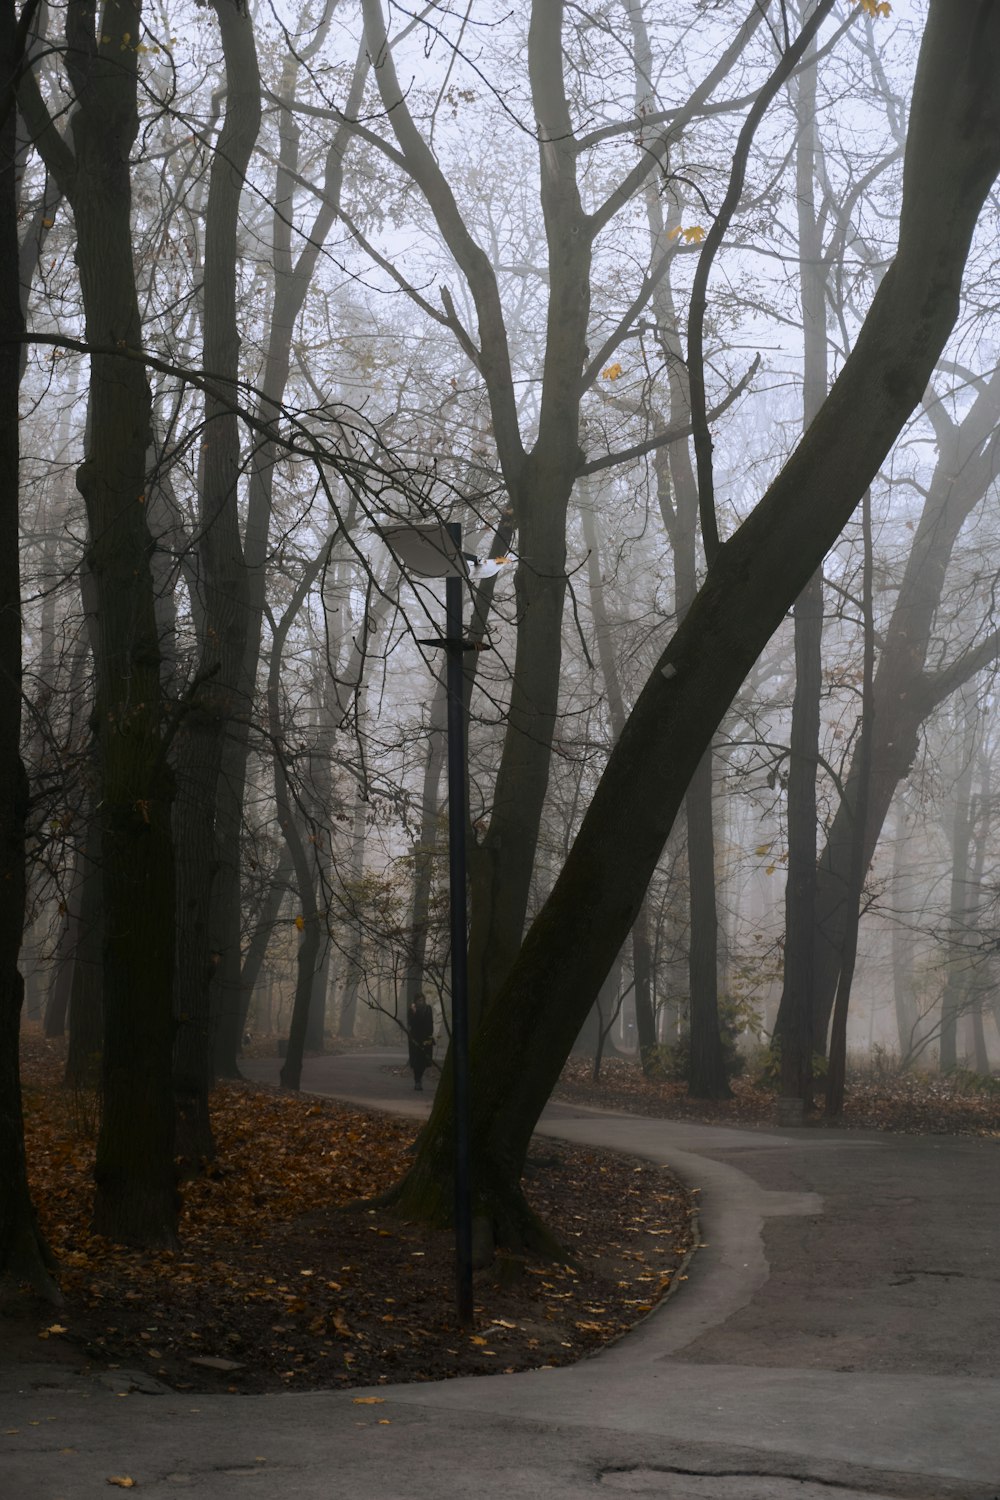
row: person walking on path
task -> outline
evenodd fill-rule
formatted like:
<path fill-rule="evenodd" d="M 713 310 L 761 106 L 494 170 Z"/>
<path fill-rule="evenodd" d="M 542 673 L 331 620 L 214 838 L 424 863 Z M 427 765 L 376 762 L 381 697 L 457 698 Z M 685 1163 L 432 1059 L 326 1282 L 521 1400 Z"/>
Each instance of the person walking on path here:
<path fill-rule="evenodd" d="M 422 1091 L 423 1087 L 422 1081 L 423 1073 L 431 1065 L 433 1054 L 433 1035 L 434 1023 L 432 1010 L 422 993 L 418 993 L 410 1004 L 408 1015 L 409 1066 L 413 1070 L 415 1081 L 415 1090 Z"/>

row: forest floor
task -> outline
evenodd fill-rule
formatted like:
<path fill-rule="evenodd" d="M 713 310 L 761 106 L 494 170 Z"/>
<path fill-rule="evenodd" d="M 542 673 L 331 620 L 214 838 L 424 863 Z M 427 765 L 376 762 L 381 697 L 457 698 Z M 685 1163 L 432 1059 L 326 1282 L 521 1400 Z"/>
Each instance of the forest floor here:
<path fill-rule="evenodd" d="M 1000 1137 L 1000 1076 L 981 1077 L 963 1069 L 944 1077 L 916 1072 L 901 1072 L 889 1062 L 849 1070 L 843 1117 L 835 1123 L 825 1120 L 820 1109 L 805 1118 L 806 1126 L 918 1133 Z M 723 1102 L 691 1099 L 683 1083 L 645 1078 L 637 1062 L 616 1056 L 603 1060 L 598 1081 L 593 1081 L 593 1060 L 574 1057 L 566 1064 L 554 1098 L 599 1108 L 661 1118 L 695 1120 L 707 1123 L 775 1128 L 776 1103 L 774 1090 L 746 1076 L 732 1080 L 732 1098 Z"/>
<path fill-rule="evenodd" d="M 115 1245 L 89 1233 L 96 1099 L 62 1087 L 63 1047 L 29 1034 L 21 1048 L 27 1147 L 33 1197 L 45 1236 L 57 1259 L 63 1304 L 55 1309 L 25 1295 L 0 1314 L 0 1375 L 28 1364 L 139 1372 L 177 1390 L 251 1392 L 345 1388 L 568 1364 L 612 1341 L 641 1319 L 683 1275 L 697 1235 L 691 1194 L 661 1169 L 609 1153 L 546 1142 L 535 1149 L 526 1180 L 526 1196 L 568 1251 L 565 1264 L 506 1257 L 474 1277 L 475 1327 L 462 1332 L 454 1317 L 453 1237 L 396 1218 L 370 1203 L 405 1171 L 416 1125 L 329 1101 L 246 1084 L 222 1084 L 213 1095 L 212 1119 L 219 1155 L 207 1173 L 184 1183 L 180 1251 L 147 1253 Z"/>
<path fill-rule="evenodd" d="M 454 1260 L 452 1236 L 400 1220 L 372 1202 L 405 1172 L 416 1129 L 413 1122 L 252 1084 L 225 1084 L 212 1097 L 218 1160 L 202 1175 L 184 1183 L 180 1251 L 149 1253 L 119 1247 L 89 1233 L 96 1099 L 62 1087 L 63 1045 L 27 1035 L 22 1056 L 28 1158 L 34 1202 L 58 1264 L 63 1304 L 55 1309 L 26 1296 L 0 1310 L 0 1377 L 28 1364 L 139 1372 L 177 1390 L 247 1392 L 346 1388 L 569 1364 L 620 1337 L 681 1280 L 697 1242 L 696 1198 L 666 1172 L 622 1156 L 545 1141 L 536 1146 L 525 1181 L 528 1198 L 568 1251 L 563 1264 L 507 1256 L 475 1277 L 475 1327 L 461 1332 L 453 1316 Z M 875 1067 L 850 1079 L 844 1127 L 1000 1137 L 1000 1085 L 962 1073 L 946 1080 Z M 590 1061 L 571 1059 L 556 1094 L 565 1100 L 635 1114 L 774 1128 L 775 1095 L 747 1079 L 735 1079 L 733 1100 L 718 1103 L 690 1100 L 681 1084 L 646 1080 L 635 1062 L 610 1057 L 595 1085 Z"/>

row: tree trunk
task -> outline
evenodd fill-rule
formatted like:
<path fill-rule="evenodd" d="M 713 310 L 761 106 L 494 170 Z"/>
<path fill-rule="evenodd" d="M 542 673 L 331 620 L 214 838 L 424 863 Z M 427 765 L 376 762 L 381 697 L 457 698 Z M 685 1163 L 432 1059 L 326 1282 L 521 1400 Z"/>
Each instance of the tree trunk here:
<path fill-rule="evenodd" d="M 433 873 L 439 854 L 438 842 L 440 837 L 439 790 L 446 749 L 446 690 L 443 675 L 435 683 L 427 728 L 428 737 L 422 787 L 420 832 L 413 848 L 413 885 L 404 1005 L 407 1012 L 417 993 L 423 989 Z"/>
<path fill-rule="evenodd" d="M 23 50 L 17 43 L 17 18 L 13 0 L 4 0 L 0 8 L 0 181 L 0 879 L 4 893 L 0 908 L 0 1284 L 29 1282 L 36 1291 L 55 1296 L 50 1257 L 37 1225 L 28 1189 L 19 1065 L 19 1031 L 23 990 L 18 965 L 25 910 L 25 822 L 28 805 L 27 777 L 20 756 L 22 666 L 19 522 L 19 426 L 20 338 L 24 328 L 19 292 L 16 174 L 16 116 L 11 93 Z"/>
<path fill-rule="evenodd" d="M 690 886 L 689 974 L 690 982 L 690 1053 L 688 1088 L 693 1098 L 725 1099 L 731 1096 L 725 1065 L 718 1014 L 718 927 L 715 886 L 715 848 L 713 813 L 712 752 L 708 749 L 692 772 L 684 802 L 688 834 L 688 862 Z"/>
<path fill-rule="evenodd" d="M 367 44 L 383 104 L 407 165 L 428 200 L 444 238 L 465 275 L 476 306 L 480 347 L 474 360 L 486 386 L 498 451 L 517 526 L 520 559 L 515 577 L 517 634 L 508 718 L 488 832 L 471 859 L 471 916 L 469 942 L 469 1004 L 472 1025 L 490 1006 L 518 950 L 524 928 L 558 709 L 565 574 L 565 522 L 573 483 L 579 468 L 580 374 L 586 362 L 592 242 L 598 227 L 584 212 L 577 180 L 577 157 L 562 68 L 562 3 L 532 5 L 528 39 L 528 65 L 539 146 L 540 189 L 548 252 L 548 300 L 537 435 L 532 451 L 526 454 L 520 435 L 506 331 L 495 275 L 486 255 L 471 237 L 436 160 L 415 125 L 395 71 L 380 0 L 362 0 Z"/>
<path fill-rule="evenodd" d="M 293 333 L 317 262 L 337 215 L 343 177 L 343 162 L 352 133 L 346 123 L 339 128 L 326 154 L 323 200 L 295 261 L 292 252 L 300 131 L 292 108 L 301 59 L 292 51 L 283 70 L 279 92 L 279 160 L 276 173 L 272 227 L 274 294 L 261 389 L 261 418 L 267 422 L 277 420 L 291 369 Z M 216 987 L 215 1057 L 218 1074 L 238 1077 L 237 1058 L 241 1040 L 241 890 L 239 848 L 249 749 L 248 728 L 243 724 L 231 726 L 224 749 L 217 814 L 217 842 L 222 853 L 213 895 L 212 926 L 215 947 L 220 955 Z M 248 585 L 243 628 L 245 648 L 240 681 L 242 695 L 253 697 L 259 663 L 274 479 L 278 449 L 269 437 L 256 445 L 252 455 L 243 553 Z M 363 46 L 358 57 L 343 112 L 345 122 L 360 117 L 369 63 Z"/>
<path fill-rule="evenodd" d="M 216 1156 L 207 1100 L 213 1079 L 212 989 L 222 967 L 222 953 L 214 947 L 213 892 L 222 860 L 238 858 L 236 850 L 218 848 L 217 810 L 225 739 L 234 720 L 248 721 L 253 701 L 243 680 L 249 608 L 249 587 L 242 549 L 238 504 L 241 469 L 239 418 L 231 404 L 214 394 L 207 394 L 199 480 L 198 590 L 201 609 L 197 695 L 178 738 L 178 794 L 174 812 L 178 867 L 177 1012 L 174 1081 L 178 1118 L 177 1151 L 190 1163 L 211 1161 Z M 236 389 L 240 347 L 236 303 L 239 208 L 246 172 L 261 120 L 260 78 L 250 13 L 226 0 L 213 0 L 220 27 L 226 74 L 225 114 L 212 160 L 206 212 L 203 302 L 203 366 Z"/>
<path fill-rule="evenodd" d="M 66 67 L 75 92 L 70 146 L 54 142 L 51 121 L 37 132 L 43 152 L 53 149 L 57 174 L 73 207 L 87 340 L 92 345 L 88 437 L 76 484 L 87 506 L 88 554 L 100 619 L 94 718 L 99 758 L 104 928 L 104 1002 L 103 1113 L 97 1148 L 94 1229 L 110 1238 L 150 1246 L 175 1246 L 178 1204 L 173 1156 L 174 1122 L 171 1087 L 174 879 L 170 818 L 173 789 L 161 742 L 160 660 L 149 558 L 153 548 L 144 507 L 151 401 L 142 361 L 122 356 L 143 346 L 132 253 L 130 149 L 138 128 L 136 97 L 138 54 L 121 39 L 142 34 L 141 9 L 129 0 L 104 7 L 96 32 L 94 11 L 76 0 L 68 7 Z M 31 107 L 44 110 L 35 86 Z"/>
<path fill-rule="evenodd" d="M 972 691 L 962 694 L 961 740 L 958 755 L 957 775 L 954 783 L 951 837 L 951 853 L 952 863 L 949 910 L 949 951 L 946 983 L 942 1003 L 939 1046 L 939 1064 L 942 1074 L 954 1070 L 958 1061 L 957 1049 L 958 1021 L 966 1004 L 969 985 L 969 943 L 978 896 L 971 878 L 970 861 L 972 838 L 971 798 L 976 745 L 980 730 L 978 705 Z"/>
<path fill-rule="evenodd" d="M 241 1034 L 245 1032 L 253 996 L 266 954 L 268 945 L 282 904 L 288 892 L 288 883 L 292 873 L 292 865 L 286 849 L 273 876 L 261 906 L 242 964 L 240 980 L 243 999 L 241 1005 Z"/>
<path fill-rule="evenodd" d="M 808 1108 L 812 1102 L 812 1025 L 817 839 L 817 784 L 822 684 L 822 647 L 824 604 L 823 577 L 819 569 L 794 604 L 795 690 L 792 711 L 787 808 L 788 860 L 787 866 L 783 993 L 779 1013 L 785 1020 L 778 1039 L 781 1052 L 781 1094 L 803 1100 Z M 826 316 L 827 296 L 822 239 L 815 206 L 817 135 L 817 83 L 816 42 L 812 43 L 792 87 L 796 116 L 796 204 L 798 225 L 799 287 L 803 329 L 803 431 L 807 430 L 826 396 L 828 385 Z"/>
<path fill-rule="evenodd" d="M 865 856 L 865 829 L 870 782 L 870 749 L 866 749 L 858 769 L 858 792 L 848 899 L 849 919 L 845 935 L 844 950 L 834 1007 L 830 1041 L 825 1114 L 832 1119 L 839 1119 L 843 1111 L 846 1074 L 847 1028 L 850 997 L 856 962 L 862 900 L 867 862 Z M 874 729 L 874 701 L 875 629 L 873 590 L 873 553 L 870 494 L 868 489 L 863 499 L 862 522 L 864 558 L 863 563 L 862 606 L 864 637 L 864 657 L 861 712 L 862 734 L 870 748 Z"/>
<path fill-rule="evenodd" d="M 906 805 L 900 796 L 896 803 L 896 820 L 891 893 L 892 906 L 896 914 L 892 930 L 892 982 L 901 1067 L 907 1067 L 911 1059 L 916 1041 L 919 1018 L 914 994 L 915 976 L 913 935 L 909 925 L 904 924 L 901 914 L 912 911 L 912 878 L 908 865 L 909 840 Z"/>
<path fill-rule="evenodd" d="M 55 952 L 53 971 L 44 1017 L 44 1033 L 47 1038 L 61 1037 L 66 1033 L 75 958 L 80 935 L 80 904 L 83 870 L 83 854 L 79 847 L 74 853 L 72 868 L 67 880 L 65 891 L 65 909 Z"/>
<path fill-rule="evenodd" d="M 687 995 L 689 1050 L 688 1088 L 693 1097 L 730 1098 L 718 1012 L 718 953 L 719 931 L 716 894 L 713 764 L 710 750 L 699 764 L 683 801 L 687 840 L 688 912 Z M 687 439 L 683 439 L 658 452 L 655 468 L 659 506 L 673 554 L 675 613 L 680 622 L 697 596 L 699 491 Z M 691 419 L 691 394 L 676 328 L 677 322 L 669 279 L 664 277 L 654 296 L 658 337 L 669 374 L 670 421 L 680 423 Z M 645 199 L 653 255 L 657 259 L 666 253 L 669 233 L 680 225 L 680 205 L 676 202 L 670 217 L 677 220 L 669 232 L 658 191 L 651 189 Z M 638 68 L 641 76 L 650 76 L 651 60 Z M 639 10 L 632 8 L 633 29 L 635 34 Z"/>
<path fill-rule="evenodd" d="M 947 420 L 942 403 L 932 403 L 939 449 L 939 456 L 882 648 L 873 692 L 874 722 L 865 840 L 866 863 L 871 861 L 888 810 L 917 753 L 920 726 L 937 705 L 985 662 L 979 649 L 929 677 L 924 670 L 950 557 L 963 524 L 992 481 L 1000 442 L 996 425 L 1000 392 L 1000 370 L 984 383 L 960 427 Z M 813 1037 L 819 1051 L 825 1048 L 848 914 L 847 892 L 861 757 L 870 753 L 861 739 L 855 748 L 844 791 L 818 863 L 813 988 Z M 777 1028 L 785 1026 L 784 1001 Z"/>
<path fill-rule="evenodd" d="M 787 806 L 788 861 L 785 897 L 785 940 L 783 988 L 776 1036 L 780 1052 L 782 1095 L 802 1099 L 809 1108 L 812 1102 L 812 1058 L 815 1044 L 812 1029 L 817 833 L 817 803 L 816 784 L 819 748 L 819 714 L 822 678 L 823 583 L 820 571 L 811 580 L 794 605 L 795 661 L 795 690 L 792 713 Z"/>
<path fill-rule="evenodd" d="M 911 109 L 898 254 L 879 288 L 852 351 L 819 414 L 753 513 L 720 549 L 703 586 L 649 679 L 611 756 L 563 871 L 525 939 L 516 963 L 477 1033 L 472 1050 L 472 1142 L 477 1210 L 494 1223 L 496 1236 L 529 1239 L 538 1229 L 517 1187 L 533 1129 L 593 999 L 635 917 L 686 790 L 728 706 L 763 648 L 849 518 L 920 398 L 957 314 L 962 271 L 982 204 L 1000 168 L 1000 102 L 992 83 L 1000 66 L 1000 9 L 987 2 L 962 7 L 932 0 L 921 49 Z M 452 1093 L 444 1075 L 412 1169 L 393 1195 L 402 1212 L 418 1217 L 446 1218 L 450 1201 Z"/>
<path fill-rule="evenodd" d="M 612 744 L 624 729 L 626 715 L 604 590 L 601 558 L 602 551 L 591 488 L 584 480 L 580 486 L 584 540 L 588 550 L 588 582 L 595 638 L 608 707 Z M 651 996 L 652 957 L 649 939 L 649 916 L 647 904 L 644 900 L 632 932 L 632 947 L 636 1025 L 640 1059 L 644 1072 L 648 1071 L 656 1044 L 656 1028 Z M 599 1069 L 599 1054 L 594 1068 Z"/>
<path fill-rule="evenodd" d="M 77 940 L 73 959 L 69 1006 L 69 1041 L 65 1073 L 65 1084 L 77 1088 L 99 1088 L 101 1079 L 104 1023 L 103 1006 L 103 974 L 104 928 L 102 909 L 103 886 L 100 817 L 95 809 L 88 812 L 84 843 L 80 851 L 81 871 L 78 900 Z"/>

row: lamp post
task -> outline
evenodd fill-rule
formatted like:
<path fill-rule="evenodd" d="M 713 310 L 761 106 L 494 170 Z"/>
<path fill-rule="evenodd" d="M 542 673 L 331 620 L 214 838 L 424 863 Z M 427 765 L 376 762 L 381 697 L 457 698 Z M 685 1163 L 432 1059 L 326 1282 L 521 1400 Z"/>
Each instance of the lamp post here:
<path fill-rule="evenodd" d="M 446 594 L 445 634 L 418 642 L 446 651 L 446 668 L 449 819 L 449 860 L 452 1014 L 451 1041 L 455 1124 L 454 1199 L 457 1316 L 461 1327 L 470 1327 L 473 1321 L 469 1081 L 469 1029 L 467 969 L 467 895 L 466 854 L 467 788 L 463 658 L 465 651 L 477 648 L 463 637 L 463 586 L 467 572 L 459 523 L 434 522 L 429 524 L 392 526 L 378 529 L 406 571 L 424 577 L 444 577 Z"/>

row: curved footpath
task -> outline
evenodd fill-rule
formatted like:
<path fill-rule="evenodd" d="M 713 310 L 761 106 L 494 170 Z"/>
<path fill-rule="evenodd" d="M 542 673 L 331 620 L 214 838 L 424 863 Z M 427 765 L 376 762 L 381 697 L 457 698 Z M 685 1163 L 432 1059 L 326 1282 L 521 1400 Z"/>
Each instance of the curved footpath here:
<path fill-rule="evenodd" d="M 145 1500 L 184 1494 L 211 1500 L 320 1500 L 550 1499 L 630 1495 L 676 1500 L 871 1500 L 1000 1500 L 1000 1142 L 803 1129 L 777 1132 L 653 1120 L 555 1103 L 546 1111 L 540 1132 L 573 1142 L 619 1150 L 668 1165 L 701 1193 L 703 1241 L 683 1288 L 633 1333 L 595 1358 L 564 1369 L 378 1388 L 379 1405 L 357 1405 L 360 1392 L 196 1397 L 164 1392 L 143 1376 L 64 1377 L 42 1368 L 20 1374 L 21 1389 L 0 1390 L 0 1494 L 15 1500 L 107 1500 L 110 1476 L 132 1476 Z M 306 1064 L 304 1088 L 376 1108 L 417 1115 L 429 1105 L 391 1065 L 404 1059 L 389 1051 L 316 1059 Z M 262 1081 L 276 1081 L 278 1063 L 258 1060 L 245 1070 Z"/>

